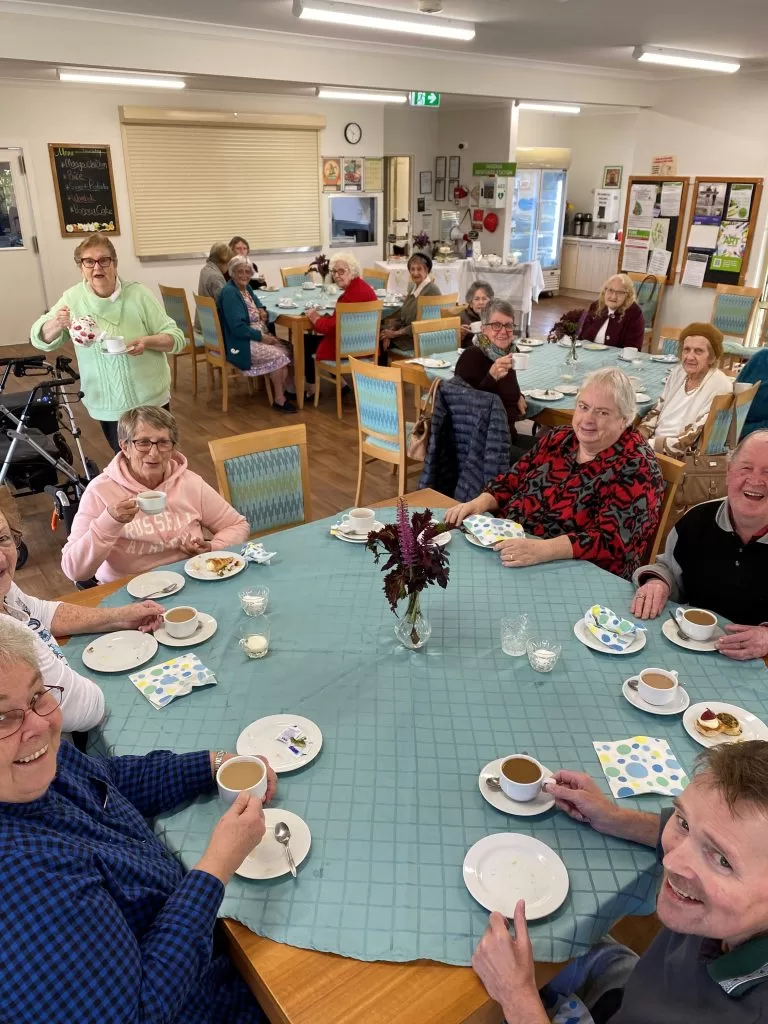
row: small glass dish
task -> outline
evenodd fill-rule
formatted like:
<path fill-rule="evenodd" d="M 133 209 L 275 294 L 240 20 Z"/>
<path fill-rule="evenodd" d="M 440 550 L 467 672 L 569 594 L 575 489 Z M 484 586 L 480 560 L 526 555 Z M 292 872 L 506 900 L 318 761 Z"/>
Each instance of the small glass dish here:
<path fill-rule="evenodd" d="M 266 612 L 269 600 L 269 589 L 265 586 L 258 586 L 240 591 L 238 596 L 240 600 L 242 610 L 249 616 L 253 617 L 262 615 Z"/>
<path fill-rule="evenodd" d="M 239 646 L 246 656 L 253 659 L 259 659 L 267 655 L 269 650 L 270 632 L 269 622 L 265 616 L 261 615 L 253 624 L 243 627 L 240 633 Z"/>
<path fill-rule="evenodd" d="M 562 649 L 561 644 L 544 638 L 532 637 L 527 641 L 526 650 L 530 665 L 536 671 L 544 673 L 551 672 L 559 659 Z"/>

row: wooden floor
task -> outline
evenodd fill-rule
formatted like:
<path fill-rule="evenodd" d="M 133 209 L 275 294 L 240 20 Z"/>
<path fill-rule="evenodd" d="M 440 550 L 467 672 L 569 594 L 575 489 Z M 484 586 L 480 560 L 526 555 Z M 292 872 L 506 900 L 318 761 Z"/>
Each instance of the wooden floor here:
<path fill-rule="evenodd" d="M 330 390 L 324 391 L 318 410 L 310 406 L 293 417 L 278 413 L 268 407 L 263 390 L 250 398 L 243 382 L 235 395 L 230 394 L 229 413 L 222 415 L 220 393 L 207 394 L 202 373 L 200 393 L 196 399 L 192 397 L 189 364 L 181 362 L 178 389 L 172 395 L 172 409 L 179 423 L 181 440 L 180 449 L 189 461 L 190 467 L 212 485 L 216 486 L 208 449 L 208 440 L 240 433 L 298 422 L 306 422 L 308 434 L 313 518 L 320 519 L 349 507 L 354 500 L 357 475 L 357 428 L 353 398 L 346 398 L 342 422 L 335 417 L 335 398 Z M 23 518 L 25 541 L 29 549 L 28 563 L 15 575 L 19 585 L 31 595 L 50 598 L 72 590 L 72 585 L 60 570 L 60 552 L 65 538 L 61 526 L 55 534 L 50 531 L 51 500 L 44 494 L 18 500 L 17 506 Z M 76 407 L 77 420 L 83 432 L 83 444 L 86 454 L 103 469 L 112 455 L 97 423 L 90 419 L 83 406 Z M 563 313 L 574 306 L 574 299 L 557 297 L 534 304 L 530 334 L 544 335 Z M 373 462 L 367 470 L 363 502 L 381 501 L 396 492 L 396 479 L 382 462 Z M 8 390 L 29 390 L 33 385 L 29 379 L 12 379 Z M 3 356 L 33 354 L 31 347 L 4 347 Z M 409 488 L 416 489 L 419 470 L 409 476 Z"/>

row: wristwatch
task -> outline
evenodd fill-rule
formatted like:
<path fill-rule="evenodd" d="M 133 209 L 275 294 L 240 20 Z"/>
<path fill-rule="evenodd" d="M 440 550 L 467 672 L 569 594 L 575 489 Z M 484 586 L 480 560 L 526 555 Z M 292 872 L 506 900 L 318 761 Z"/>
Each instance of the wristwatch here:
<path fill-rule="evenodd" d="M 215 780 L 219 770 L 228 751 L 220 750 L 216 752 L 213 765 L 213 776 Z"/>

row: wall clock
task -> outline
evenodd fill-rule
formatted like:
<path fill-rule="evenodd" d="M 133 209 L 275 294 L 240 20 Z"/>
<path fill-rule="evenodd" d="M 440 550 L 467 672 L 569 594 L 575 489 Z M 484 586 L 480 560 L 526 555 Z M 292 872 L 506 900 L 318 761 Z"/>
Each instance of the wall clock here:
<path fill-rule="evenodd" d="M 362 137 L 362 131 L 360 125 L 355 122 L 349 122 L 344 129 L 344 136 L 347 142 L 353 145 L 358 144 Z"/>

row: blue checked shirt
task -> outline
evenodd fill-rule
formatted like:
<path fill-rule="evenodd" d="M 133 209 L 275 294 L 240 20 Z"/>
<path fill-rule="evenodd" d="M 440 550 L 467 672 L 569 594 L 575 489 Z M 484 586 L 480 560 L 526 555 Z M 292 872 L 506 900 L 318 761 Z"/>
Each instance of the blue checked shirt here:
<path fill-rule="evenodd" d="M 143 820 L 213 789 L 209 752 L 178 755 L 162 750 L 145 755 L 103 758 L 85 756 L 68 743 L 61 743 L 57 774 L 45 796 L 26 804 L 0 803 L 0 933 L 2 940 L 0 975 L 0 1020 L 5 1024 L 184 1024 L 250 1024 L 263 1019 L 252 996 L 226 957 L 213 955 L 213 930 L 225 888 L 219 879 L 196 869 L 186 873 Z"/>

